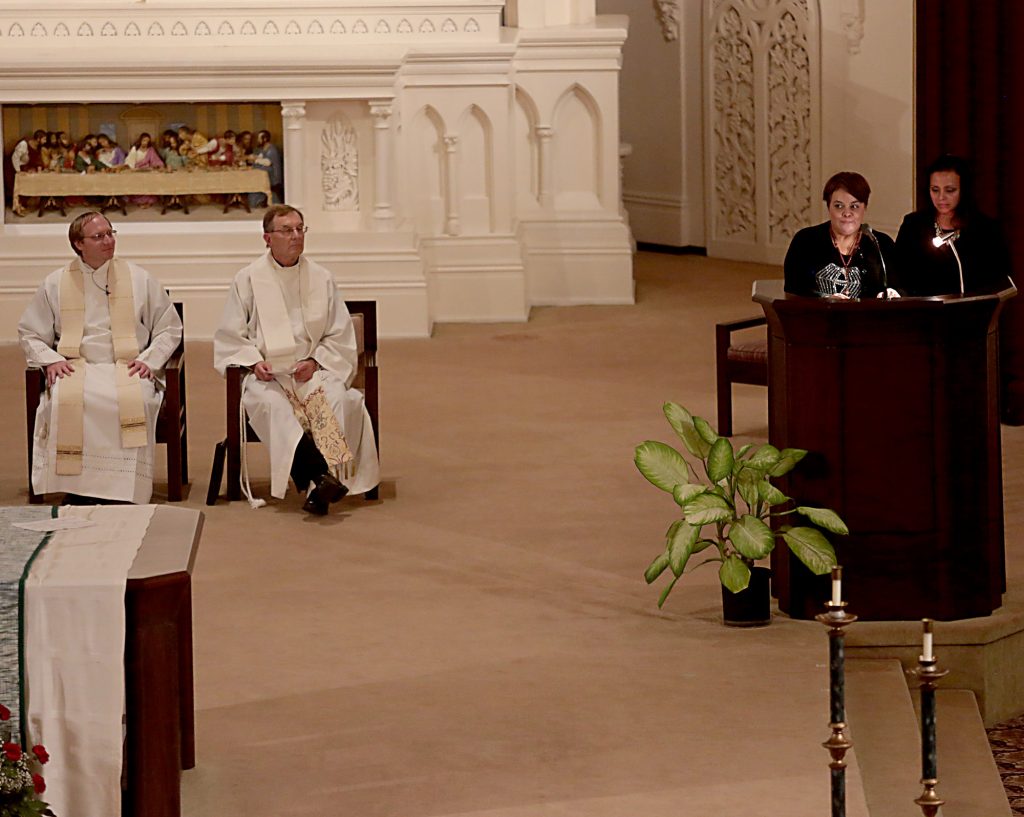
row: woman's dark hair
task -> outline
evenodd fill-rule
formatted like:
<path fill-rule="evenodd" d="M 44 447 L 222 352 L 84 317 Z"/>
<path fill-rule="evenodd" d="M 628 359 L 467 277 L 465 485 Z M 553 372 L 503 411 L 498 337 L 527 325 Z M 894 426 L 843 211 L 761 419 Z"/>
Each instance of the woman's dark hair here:
<path fill-rule="evenodd" d="M 932 174 L 940 172 L 952 172 L 958 174 L 960 185 L 960 199 L 955 211 L 956 217 L 962 221 L 967 221 L 976 211 L 977 207 L 974 195 L 974 177 L 970 162 L 965 158 L 951 154 L 944 154 L 931 162 L 925 170 L 923 178 L 924 200 L 927 204 L 926 209 L 934 215 L 934 206 L 931 201 L 930 195 L 931 179 Z"/>
<path fill-rule="evenodd" d="M 823 192 L 823 200 L 828 207 L 834 193 L 840 189 L 844 189 L 864 205 L 868 204 L 871 190 L 867 181 L 860 173 L 844 171 L 835 174 L 826 182 Z"/>

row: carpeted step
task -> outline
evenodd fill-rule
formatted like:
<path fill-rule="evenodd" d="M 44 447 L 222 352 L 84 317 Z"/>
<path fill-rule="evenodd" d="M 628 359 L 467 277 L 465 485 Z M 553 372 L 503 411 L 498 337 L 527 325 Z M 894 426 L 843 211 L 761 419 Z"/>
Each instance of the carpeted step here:
<path fill-rule="evenodd" d="M 894 659 L 856 659 L 847 662 L 847 719 L 871 817 L 919 817 L 921 810 L 913 801 L 922 792 L 919 723 L 915 708 L 917 692 L 909 689 L 900 663 Z M 991 751 L 973 692 L 965 690 L 943 690 L 939 687 L 937 698 L 939 796 L 947 802 L 942 809 L 942 817 L 1010 817 L 1011 813 Z"/>
<path fill-rule="evenodd" d="M 938 737 L 938 794 L 948 802 L 942 809 L 942 817 L 973 817 L 980 814 L 989 817 L 1008 817 L 1012 814 L 998 770 L 994 760 L 974 694 L 968 690 L 943 690 L 940 685 L 936 692 Z"/>
<path fill-rule="evenodd" d="M 911 697 L 900 662 L 896 659 L 848 659 L 846 666 L 846 713 L 850 735 L 861 773 L 868 810 L 871 817 L 920 817 L 922 811 L 913 801 L 920 793 L 920 751 L 919 728 Z"/>

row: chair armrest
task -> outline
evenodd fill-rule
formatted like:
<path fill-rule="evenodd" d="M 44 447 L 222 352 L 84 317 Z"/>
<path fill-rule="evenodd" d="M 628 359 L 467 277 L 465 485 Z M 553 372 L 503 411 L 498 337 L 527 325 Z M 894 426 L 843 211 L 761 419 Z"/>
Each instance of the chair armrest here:
<path fill-rule="evenodd" d="M 721 322 L 716 324 L 716 330 L 722 329 L 730 333 L 744 329 L 767 324 L 766 316 L 761 316 L 730 321 Z"/>

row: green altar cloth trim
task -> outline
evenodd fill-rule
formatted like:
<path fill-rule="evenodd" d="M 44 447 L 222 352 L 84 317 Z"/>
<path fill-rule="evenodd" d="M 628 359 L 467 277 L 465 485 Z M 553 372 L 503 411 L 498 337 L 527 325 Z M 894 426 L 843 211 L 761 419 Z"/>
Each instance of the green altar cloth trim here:
<path fill-rule="evenodd" d="M 56 516 L 58 508 L 42 507 L 3 507 L 0 511 L 0 555 L 0 701 L 11 710 L 10 741 L 20 742 L 26 732 L 25 714 L 24 653 L 24 581 L 32 563 L 51 538 L 51 534 L 31 531 L 13 527 L 14 523 L 38 521 Z"/>

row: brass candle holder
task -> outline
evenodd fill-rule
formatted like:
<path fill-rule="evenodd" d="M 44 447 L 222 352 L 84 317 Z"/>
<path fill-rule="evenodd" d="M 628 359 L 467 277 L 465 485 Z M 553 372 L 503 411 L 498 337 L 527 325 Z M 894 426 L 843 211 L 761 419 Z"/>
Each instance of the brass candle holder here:
<path fill-rule="evenodd" d="M 924 817 L 935 817 L 944 802 L 935 791 L 938 781 L 937 766 L 936 718 L 935 688 L 940 680 L 948 674 L 948 670 L 940 669 L 932 652 L 932 630 L 933 622 L 929 619 L 923 619 L 924 650 L 919 659 L 918 667 L 907 672 L 920 681 L 921 705 L 922 793 L 914 802 L 921 808 Z"/>
<path fill-rule="evenodd" d="M 815 616 L 816 620 L 826 626 L 829 635 L 830 713 L 829 727 L 831 731 L 829 738 L 822 744 L 830 755 L 831 817 L 845 817 L 845 774 L 846 768 L 845 755 L 853 745 L 846 732 L 845 711 L 845 639 L 844 628 L 856 621 L 858 617 L 846 612 L 847 605 L 840 596 L 841 567 L 837 566 L 832 569 L 833 598 L 825 604 L 826 612 Z"/>

